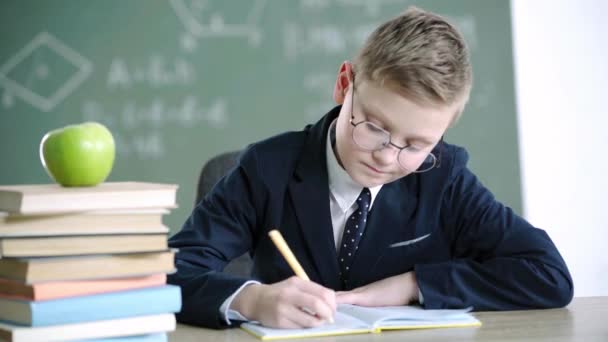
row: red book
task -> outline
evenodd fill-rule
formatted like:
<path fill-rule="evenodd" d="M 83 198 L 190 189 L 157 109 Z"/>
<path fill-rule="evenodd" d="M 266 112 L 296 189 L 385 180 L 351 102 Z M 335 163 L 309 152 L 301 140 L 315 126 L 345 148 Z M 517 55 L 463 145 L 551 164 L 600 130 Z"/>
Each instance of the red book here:
<path fill-rule="evenodd" d="M 9 298 L 31 300 L 35 301 L 96 294 L 164 285 L 166 282 L 166 274 L 155 274 L 149 276 L 122 278 L 91 280 L 63 281 L 32 284 L 26 284 L 22 282 L 0 278 L 0 297 Z"/>

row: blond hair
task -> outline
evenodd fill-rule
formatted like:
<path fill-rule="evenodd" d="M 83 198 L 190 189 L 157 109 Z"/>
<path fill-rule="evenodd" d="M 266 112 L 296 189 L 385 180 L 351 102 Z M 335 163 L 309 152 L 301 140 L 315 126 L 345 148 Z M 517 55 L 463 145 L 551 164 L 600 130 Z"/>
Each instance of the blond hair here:
<path fill-rule="evenodd" d="M 434 105 L 452 105 L 460 102 L 462 107 L 467 102 L 472 84 L 472 72 L 469 59 L 469 54 L 464 39 L 457 29 L 440 16 L 411 6 L 399 16 L 379 26 L 368 38 L 355 58 L 353 67 L 359 81 L 363 78 L 392 88 L 419 103 Z M 460 116 L 461 107 L 456 115 Z"/>

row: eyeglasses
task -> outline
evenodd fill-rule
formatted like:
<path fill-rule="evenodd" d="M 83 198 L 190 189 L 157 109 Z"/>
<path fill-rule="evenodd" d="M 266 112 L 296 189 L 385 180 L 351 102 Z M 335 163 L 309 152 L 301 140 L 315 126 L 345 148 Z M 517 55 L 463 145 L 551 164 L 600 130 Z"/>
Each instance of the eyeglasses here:
<path fill-rule="evenodd" d="M 353 127 L 352 138 L 356 145 L 363 150 L 371 152 L 378 151 L 392 146 L 398 149 L 397 160 L 401 168 L 408 171 L 416 173 L 420 173 L 428 171 L 435 167 L 440 167 L 441 149 L 442 137 L 438 143 L 439 153 L 439 159 L 431 152 L 427 152 L 427 148 L 420 148 L 410 144 L 402 147 L 391 142 L 391 133 L 369 121 L 365 120 L 355 123 L 355 118 L 353 113 L 354 101 L 354 76 L 353 78 L 353 90 L 351 94 L 351 114 L 350 123 Z"/>

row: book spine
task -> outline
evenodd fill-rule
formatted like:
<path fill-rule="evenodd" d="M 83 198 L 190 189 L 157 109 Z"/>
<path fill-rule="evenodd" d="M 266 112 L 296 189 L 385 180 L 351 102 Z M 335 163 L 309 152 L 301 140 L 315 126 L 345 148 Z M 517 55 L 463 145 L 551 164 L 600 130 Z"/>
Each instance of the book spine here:
<path fill-rule="evenodd" d="M 88 296 L 75 297 L 62 299 L 37 302 L 29 302 L 32 314 L 31 326 L 42 326 L 103 320 L 155 314 L 178 312 L 181 308 L 181 292 L 179 287 L 171 285 L 166 285 L 158 287 Z"/>

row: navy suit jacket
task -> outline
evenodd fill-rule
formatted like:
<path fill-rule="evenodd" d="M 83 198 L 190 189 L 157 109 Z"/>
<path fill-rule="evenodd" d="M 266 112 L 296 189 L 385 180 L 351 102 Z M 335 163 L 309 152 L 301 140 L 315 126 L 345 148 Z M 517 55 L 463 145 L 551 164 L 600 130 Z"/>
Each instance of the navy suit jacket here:
<path fill-rule="evenodd" d="M 573 294 L 572 280 L 564 261 L 545 231 L 534 227 L 497 201 L 466 166 L 468 156 L 464 149 L 441 142 L 441 166 L 425 173 L 409 175 L 382 187 L 369 214 L 366 229 L 351 268 L 350 288 L 354 288 L 392 276 L 414 270 L 424 301 L 424 307 L 430 309 L 472 307 L 476 310 L 500 310 L 561 307 L 570 302 Z M 336 107 L 315 124 L 307 126 L 303 131 L 285 133 L 252 145 L 243 153 L 236 167 L 229 172 L 196 207 L 180 231 L 170 239 L 170 247 L 180 248 L 176 258 L 177 272 L 169 276 L 169 282 L 181 286 L 183 297 L 182 311 L 177 315 L 179 322 L 217 328 L 226 327 L 219 313 L 219 306 L 247 280 L 255 279 L 265 283 L 274 283 L 294 275 L 267 235 L 272 228 L 279 229 L 312 281 L 337 290 L 341 289 L 329 204 L 329 192 L 326 162 L 326 144 L 329 125 L 341 109 Z M 254 261 L 251 279 L 221 273 L 227 262 L 249 251 Z M 428 235 L 414 244 L 390 248 L 392 244 Z"/>

